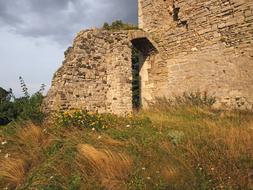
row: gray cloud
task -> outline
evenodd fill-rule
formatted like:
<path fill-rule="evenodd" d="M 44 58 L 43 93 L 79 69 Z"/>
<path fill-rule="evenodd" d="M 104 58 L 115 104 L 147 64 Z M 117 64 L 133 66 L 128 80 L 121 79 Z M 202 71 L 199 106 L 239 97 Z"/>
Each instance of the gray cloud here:
<path fill-rule="evenodd" d="M 80 29 L 93 27 L 94 26 L 101 26 L 103 22 L 110 22 L 117 19 L 120 19 L 126 22 L 135 23 L 137 22 L 137 0 L 7 0 L 0 0 L 0 28 L 7 28 L 16 33 L 24 36 L 33 37 L 43 37 L 52 39 L 62 44 L 69 43 L 71 39 Z"/>

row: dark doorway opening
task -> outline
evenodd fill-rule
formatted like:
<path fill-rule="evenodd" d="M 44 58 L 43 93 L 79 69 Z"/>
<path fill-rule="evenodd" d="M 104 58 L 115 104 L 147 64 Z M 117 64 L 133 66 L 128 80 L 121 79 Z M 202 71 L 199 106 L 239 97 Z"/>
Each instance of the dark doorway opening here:
<path fill-rule="evenodd" d="M 139 76 L 140 68 L 140 56 L 138 50 L 134 47 L 132 47 L 132 101 L 133 109 L 135 110 L 139 110 L 141 106 L 141 91 L 140 74 Z"/>
<path fill-rule="evenodd" d="M 133 110 L 139 110 L 142 106 L 142 100 L 146 97 L 142 97 L 142 92 L 145 85 L 145 81 L 142 81 L 143 76 L 140 74 L 144 64 L 147 64 L 146 60 L 147 60 L 150 55 L 157 51 L 155 47 L 153 45 L 148 39 L 144 37 L 145 38 L 141 38 L 133 39 L 132 42 L 132 91 L 132 100 Z"/>

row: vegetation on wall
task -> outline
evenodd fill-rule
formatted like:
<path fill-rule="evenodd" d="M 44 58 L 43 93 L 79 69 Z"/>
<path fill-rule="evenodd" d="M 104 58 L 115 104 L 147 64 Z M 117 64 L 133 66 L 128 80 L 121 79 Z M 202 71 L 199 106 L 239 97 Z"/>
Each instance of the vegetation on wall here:
<path fill-rule="evenodd" d="M 117 21 L 114 21 L 110 24 L 106 22 L 104 24 L 102 28 L 105 30 L 114 30 L 112 31 L 119 30 L 131 30 L 138 29 L 138 26 L 133 24 L 128 23 L 124 23 L 120 20 L 115 20 Z"/>
<path fill-rule="evenodd" d="M 141 105 L 141 92 L 140 76 L 139 74 L 140 70 L 140 66 L 139 55 L 138 50 L 136 50 L 133 46 L 132 51 L 132 99 L 133 109 L 137 110 L 140 109 Z"/>

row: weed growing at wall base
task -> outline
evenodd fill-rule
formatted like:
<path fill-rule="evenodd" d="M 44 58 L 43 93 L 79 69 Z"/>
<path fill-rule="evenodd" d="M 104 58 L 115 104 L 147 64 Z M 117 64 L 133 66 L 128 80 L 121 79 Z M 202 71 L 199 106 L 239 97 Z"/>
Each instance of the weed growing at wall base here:
<path fill-rule="evenodd" d="M 93 113 L 90 112 L 85 110 L 74 110 L 70 111 L 60 112 L 60 113 L 56 115 L 56 120 L 60 127 L 61 126 L 66 127 L 85 128 L 89 128 L 97 130 L 104 129 L 108 128 L 107 127 L 106 114 L 104 115 Z"/>
<path fill-rule="evenodd" d="M 193 92 L 187 93 L 189 92 L 184 92 L 182 96 L 176 96 L 169 98 L 163 97 L 157 98 L 152 102 L 149 103 L 149 105 L 152 109 L 165 110 L 171 110 L 172 108 L 176 108 L 193 107 L 197 107 L 208 108 L 212 107 L 215 103 L 216 102 L 216 98 L 215 97 L 210 95 L 206 92 L 200 93 L 202 92 L 196 91 L 198 92 Z"/>

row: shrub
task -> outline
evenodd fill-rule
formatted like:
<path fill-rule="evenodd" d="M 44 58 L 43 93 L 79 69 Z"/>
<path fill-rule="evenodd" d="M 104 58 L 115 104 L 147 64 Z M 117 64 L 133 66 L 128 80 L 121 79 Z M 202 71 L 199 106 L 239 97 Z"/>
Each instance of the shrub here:
<path fill-rule="evenodd" d="M 134 25 L 135 24 L 124 23 L 120 20 L 115 20 L 117 21 L 113 21 L 111 24 L 111 25 L 107 23 L 104 23 L 103 27 L 102 28 L 102 29 L 107 30 L 131 30 L 138 29 L 138 26 Z"/>
<path fill-rule="evenodd" d="M 8 91 L 0 87 L 0 125 L 5 125 L 9 123 L 12 119 L 17 117 L 17 111 L 14 106 L 12 102 L 10 101 L 12 96 L 13 96 L 11 88 L 9 91 Z"/>
<path fill-rule="evenodd" d="M 14 100 L 14 107 L 15 107 L 18 113 L 18 119 L 23 120 L 30 120 L 35 123 L 40 123 L 42 122 L 44 117 L 44 113 L 41 110 L 41 106 L 44 96 L 40 93 L 36 92 L 38 93 L 36 93 L 30 97 L 22 97 Z"/>
<path fill-rule="evenodd" d="M 0 87 L 0 125 L 5 125 L 11 122 L 11 121 L 18 120 L 24 121 L 25 120 L 30 120 L 35 123 L 41 123 L 44 117 L 44 115 L 42 111 L 41 110 L 41 105 L 44 97 L 43 94 L 44 89 L 45 91 L 45 86 L 46 85 L 42 84 L 40 90 L 34 94 L 30 96 L 28 89 L 22 77 L 19 77 L 22 90 L 24 94 L 24 96 L 19 98 L 15 98 L 15 97 L 12 93 L 11 89 L 7 91 Z"/>

